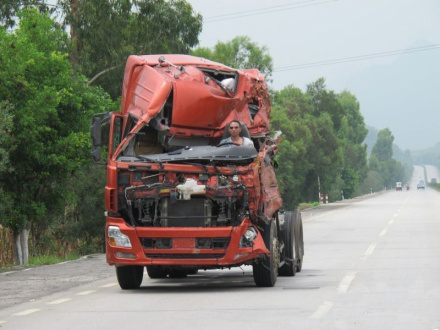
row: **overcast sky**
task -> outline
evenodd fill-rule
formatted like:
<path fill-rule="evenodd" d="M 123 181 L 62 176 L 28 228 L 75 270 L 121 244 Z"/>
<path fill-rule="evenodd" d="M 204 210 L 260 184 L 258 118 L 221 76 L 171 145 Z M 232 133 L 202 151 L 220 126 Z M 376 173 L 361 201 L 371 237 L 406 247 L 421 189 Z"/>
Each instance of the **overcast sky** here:
<path fill-rule="evenodd" d="M 399 127 L 403 127 L 409 123 L 389 122 L 382 121 L 374 111 L 374 95 L 364 86 L 360 86 L 359 81 L 362 74 L 378 67 L 390 66 L 403 57 L 410 57 L 414 61 L 425 61 L 426 53 L 439 53 L 440 49 L 428 51 L 420 51 L 397 55 L 377 57 L 373 59 L 349 61 L 345 59 L 359 56 L 404 50 L 433 45 L 440 46 L 440 0 L 298 0 L 294 1 L 282 0 L 223 0 L 219 1 L 207 0 L 189 0 L 195 11 L 202 14 L 205 20 L 199 46 L 212 47 L 219 41 L 228 41 L 238 35 L 246 35 L 259 44 L 267 47 L 274 61 L 273 88 L 280 89 L 290 84 L 304 89 L 307 84 L 321 77 L 326 79 L 327 87 L 337 92 L 347 89 L 353 92 L 361 102 L 361 109 L 367 123 L 379 129 L 390 127 L 396 137 L 396 141 L 403 149 L 431 147 L 440 141 L 440 132 L 429 135 L 422 142 L 415 129 L 410 138 L 397 131 Z M 434 107 L 439 115 L 431 120 L 437 120 L 436 128 L 440 127 L 440 103 L 434 101 L 423 106 L 430 107 L 431 114 Z M 314 63 L 312 67 L 292 70 L 278 70 L 282 67 Z M 320 62 L 341 59 L 343 63 L 331 65 L 317 66 Z M 431 89 L 440 95 L 440 83 L 436 80 L 437 87 Z M 408 109 L 399 109 L 399 111 L 415 111 Z M 436 65 L 440 68 L 440 58 Z M 431 95 L 433 100 L 439 95 Z M 363 107 L 362 100 L 368 107 Z"/>

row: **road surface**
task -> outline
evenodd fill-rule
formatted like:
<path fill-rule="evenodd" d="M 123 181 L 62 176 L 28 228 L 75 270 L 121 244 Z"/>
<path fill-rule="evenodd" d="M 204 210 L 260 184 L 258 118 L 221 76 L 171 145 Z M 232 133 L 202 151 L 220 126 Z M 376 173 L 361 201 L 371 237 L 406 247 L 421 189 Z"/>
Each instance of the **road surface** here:
<path fill-rule="evenodd" d="M 106 266 L 103 254 L 60 265 L 48 266 L 0 275 L 0 328 L 5 329 L 258 329 L 415 329 L 431 330 L 440 328 L 440 193 L 427 187 L 427 190 L 390 191 L 363 198 L 332 204 L 303 212 L 305 244 L 305 258 L 302 272 L 293 277 L 280 277 L 274 288 L 257 288 L 254 284 L 250 266 L 232 270 L 202 271 L 185 279 L 169 279 L 151 280 L 145 275 L 141 288 L 134 291 L 124 291 L 119 288 L 112 267 Z M 419 174 L 416 169 L 413 182 L 417 182 Z"/>

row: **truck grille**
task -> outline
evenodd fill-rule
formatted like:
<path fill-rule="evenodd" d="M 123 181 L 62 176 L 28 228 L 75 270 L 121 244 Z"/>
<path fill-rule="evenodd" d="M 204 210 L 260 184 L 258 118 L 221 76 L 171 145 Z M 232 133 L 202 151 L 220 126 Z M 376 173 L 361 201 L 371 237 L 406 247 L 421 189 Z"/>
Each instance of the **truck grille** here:
<path fill-rule="evenodd" d="M 224 257 L 224 254 L 146 254 L 146 257 L 154 259 L 219 259 Z"/>

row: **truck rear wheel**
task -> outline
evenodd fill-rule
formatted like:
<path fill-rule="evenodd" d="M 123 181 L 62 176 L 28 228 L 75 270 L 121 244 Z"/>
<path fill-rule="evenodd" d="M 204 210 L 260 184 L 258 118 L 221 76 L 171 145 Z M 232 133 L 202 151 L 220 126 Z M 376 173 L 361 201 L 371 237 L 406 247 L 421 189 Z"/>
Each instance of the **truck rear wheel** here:
<path fill-rule="evenodd" d="M 301 214 L 295 210 L 293 219 L 294 219 L 295 240 L 296 260 L 296 270 L 297 272 L 301 272 L 302 268 L 304 252 L 303 228 Z"/>
<path fill-rule="evenodd" d="M 292 212 L 285 212 L 284 217 L 284 222 L 283 226 L 281 230 L 281 238 L 284 244 L 284 248 L 283 253 L 285 263 L 279 268 L 278 273 L 279 276 L 295 276 L 296 271 L 297 249 L 296 234 L 295 230 L 294 213 Z"/>
<path fill-rule="evenodd" d="M 151 279 L 155 279 L 166 278 L 167 274 L 168 276 L 168 271 L 164 268 L 160 266 L 146 266 L 148 275 Z"/>
<path fill-rule="evenodd" d="M 279 245 L 277 237 L 277 232 L 276 225 L 275 221 L 271 221 L 270 223 L 264 226 L 264 232 L 262 233 L 264 242 L 270 253 L 270 256 L 264 256 L 264 259 L 258 261 L 253 264 L 253 276 L 255 284 L 260 287 L 273 287 L 277 281 L 277 277 L 279 261 Z"/>
<path fill-rule="evenodd" d="M 128 289 L 135 289 L 139 288 L 142 282 L 143 276 L 144 266 L 117 266 L 116 271 L 118 282 L 121 288 L 125 290 Z"/>

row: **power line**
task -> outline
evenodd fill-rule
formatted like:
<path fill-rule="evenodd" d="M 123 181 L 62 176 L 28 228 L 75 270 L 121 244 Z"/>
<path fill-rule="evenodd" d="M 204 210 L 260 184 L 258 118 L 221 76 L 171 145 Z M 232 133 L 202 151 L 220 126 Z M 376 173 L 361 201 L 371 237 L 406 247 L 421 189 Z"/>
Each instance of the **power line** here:
<path fill-rule="evenodd" d="M 305 0 L 307 1 L 298 2 L 294 3 L 268 7 L 257 9 L 239 12 L 208 17 L 204 21 L 204 23 L 209 23 L 226 20 L 234 19 L 244 17 L 259 15 L 287 10 L 304 7 L 319 5 L 339 1 L 337 0 L 329 0 L 316 2 L 320 0 Z"/>
<path fill-rule="evenodd" d="M 249 13 L 261 11 L 274 8 L 287 7 L 288 7 L 305 3 L 315 2 L 318 0 L 307 0 L 305 1 L 297 2 L 268 7 L 250 10 L 226 14 L 219 15 L 207 17 L 206 20 L 208 20 L 215 19 L 220 17 L 231 16 L 240 14 L 244 14 Z"/>
<path fill-rule="evenodd" d="M 306 63 L 295 65 L 274 68 L 273 72 L 279 72 L 293 70 L 323 66 L 331 65 L 349 62 L 378 58 L 382 57 L 391 56 L 416 52 L 433 50 L 440 48 L 440 44 L 432 44 L 432 45 L 403 49 L 384 52 L 375 53 L 355 56 L 337 59 Z"/>

